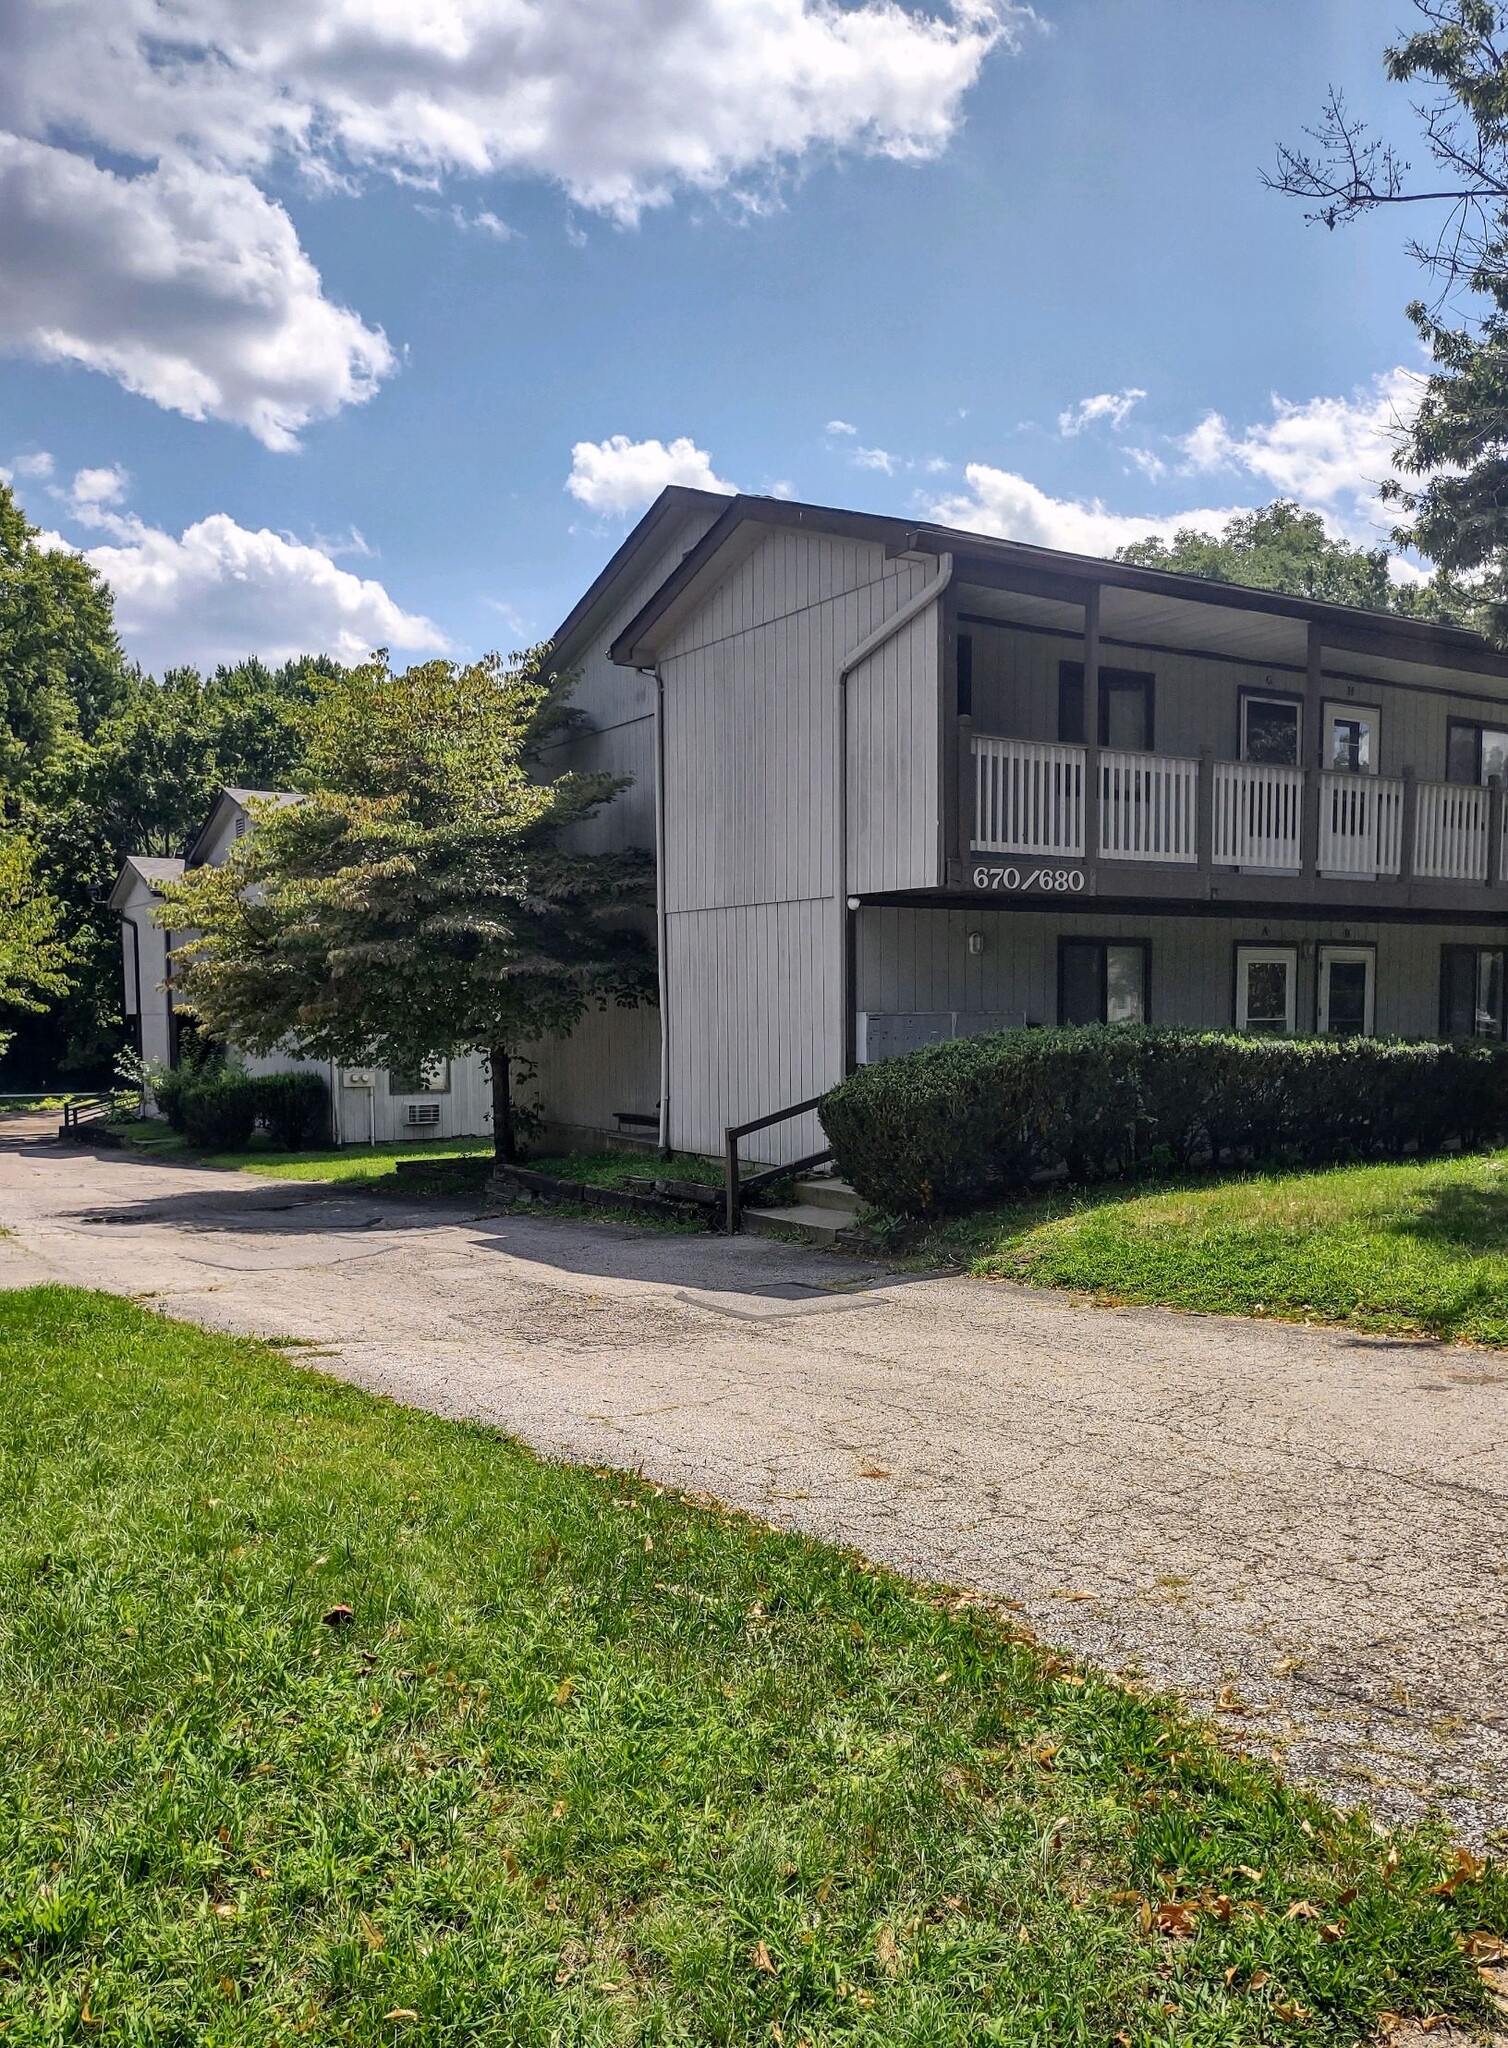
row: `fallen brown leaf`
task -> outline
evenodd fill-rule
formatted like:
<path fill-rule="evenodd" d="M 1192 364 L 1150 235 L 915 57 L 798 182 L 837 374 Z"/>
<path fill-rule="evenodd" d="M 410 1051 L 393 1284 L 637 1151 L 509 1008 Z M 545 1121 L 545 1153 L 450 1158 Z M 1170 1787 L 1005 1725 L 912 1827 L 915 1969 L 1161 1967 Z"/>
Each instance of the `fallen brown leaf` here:
<path fill-rule="evenodd" d="M 1159 1932 L 1177 1938 L 1188 1938 L 1196 1932 L 1199 1908 L 1195 1902 L 1168 1901 L 1155 1910 L 1154 1921 Z"/>
<path fill-rule="evenodd" d="M 766 1943 L 762 1939 L 752 1951 L 751 1958 L 754 1969 L 773 1976 L 778 1974 L 778 1967 L 771 1955 Z"/>
<path fill-rule="evenodd" d="M 1291 1904 L 1286 1910 L 1283 1916 L 1286 1920 L 1317 1920 L 1322 1917 L 1319 1909 L 1307 1900 L 1299 1900 Z"/>
<path fill-rule="evenodd" d="M 341 1604 L 328 1609 L 322 1617 L 323 1624 L 333 1628 L 341 1628 L 354 1622 L 354 1612 L 349 1606 Z"/>
<path fill-rule="evenodd" d="M 1489 1930 L 1477 1930 L 1463 1936 L 1457 1936 L 1457 1940 L 1467 1956 L 1478 1962 L 1495 1963 L 1508 1961 L 1508 1941 Z"/>

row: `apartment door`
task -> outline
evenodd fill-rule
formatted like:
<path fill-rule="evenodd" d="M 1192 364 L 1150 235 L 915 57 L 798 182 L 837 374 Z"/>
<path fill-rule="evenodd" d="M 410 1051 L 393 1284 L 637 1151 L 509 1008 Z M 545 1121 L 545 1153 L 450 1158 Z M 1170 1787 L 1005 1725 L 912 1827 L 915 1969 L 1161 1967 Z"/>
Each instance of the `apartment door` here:
<path fill-rule="evenodd" d="M 1317 1029 L 1321 1036 L 1369 1036 L 1373 1033 L 1375 1000 L 1375 950 L 1371 947 L 1322 946 L 1319 951 L 1317 1005 Z"/>
<path fill-rule="evenodd" d="M 1322 768 L 1327 772 L 1376 775 L 1378 771 L 1378 731 L 1379 713 L 1375 707 L 1327 703 L 1324 707 Z"/>

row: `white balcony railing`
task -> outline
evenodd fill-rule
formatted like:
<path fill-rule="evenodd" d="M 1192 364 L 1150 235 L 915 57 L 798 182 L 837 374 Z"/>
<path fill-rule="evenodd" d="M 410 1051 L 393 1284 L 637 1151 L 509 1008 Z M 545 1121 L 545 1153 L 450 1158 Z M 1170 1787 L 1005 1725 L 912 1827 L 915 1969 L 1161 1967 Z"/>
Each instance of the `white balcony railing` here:
<path fill-rule="evenodd" d="M 1403 800 L 1403 781 L 1357 773 L 1327 772 L 1321 776 L 1318 863 L 1322 875 L 1367 877 L 1398 875 L 1401 865 Z"/>
<path fill-rule="evenodd" d="M 1487 851 L 1490 792 L 1479 784 L 1423 783 L 1418 786 L 1413 854 L 1413 874 L 1426 879 L 1486 881 Z"/>
<path fill-rule="evenodd" d="M 973 745 L 975 772 L 975 851 L 1084 858 L 1085 849 L 1085 753 L 1083 747 L 974 736 Z"/>
<path fill-rule="evenodd" d="M 1218 762 L 1214 764 L 1212 861 L 1217 865 L 1274 870 L 1298 870 L 1301 865 L 1301 826 L 1304 771 L 1299 768 L 1244 762 Z"/>
<path fill-rule="evenodd" d="M 1102 750 L 1099 756 L 1100 791 L 1099 842 L 1102 859 L 1189 864 L 1197 863 L 1198 760 L 1144 753 Z"/>

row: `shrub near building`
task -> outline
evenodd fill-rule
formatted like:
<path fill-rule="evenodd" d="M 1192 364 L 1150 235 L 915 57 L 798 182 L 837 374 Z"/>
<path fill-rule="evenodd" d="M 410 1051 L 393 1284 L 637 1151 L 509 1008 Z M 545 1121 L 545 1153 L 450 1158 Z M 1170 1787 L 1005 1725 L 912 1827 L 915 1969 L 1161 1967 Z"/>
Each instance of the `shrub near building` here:
<path fill-rule="evenodd" d="M 1453 1141 L 1471 1149 L 1508 1134 L 1508 1048 L 1482 1042 L 1449 1045 L 1378 1040 L 1285 1040 L 1113 1027 L 1010 1032 L 953 1041 L 861 1069 L 828 1095 L 819 1113 L 841 1171 L 868 1204 L 888 1214 L 919 1215 L 969 1208 L 1064 1170 L 1075 1183 L 1095 1183 L 1131 1173 L 1208 1165 L 1315 1165 L 1434 1152 Z"/>

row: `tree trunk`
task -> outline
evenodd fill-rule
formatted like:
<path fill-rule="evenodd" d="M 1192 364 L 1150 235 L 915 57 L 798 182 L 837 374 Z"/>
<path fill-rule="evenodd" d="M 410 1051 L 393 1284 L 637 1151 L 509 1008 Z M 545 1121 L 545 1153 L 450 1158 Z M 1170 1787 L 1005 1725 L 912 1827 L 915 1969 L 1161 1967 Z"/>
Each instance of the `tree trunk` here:
<path fill-rule="evenodd" d="M 512 1163 L 517 1157 L 512 1111 L 508 1052 L 505 1047 L 495 1046 L 489 1049 L 489 1061 L 491 1072 L 495 1160 L 501 1164 Z"/>

